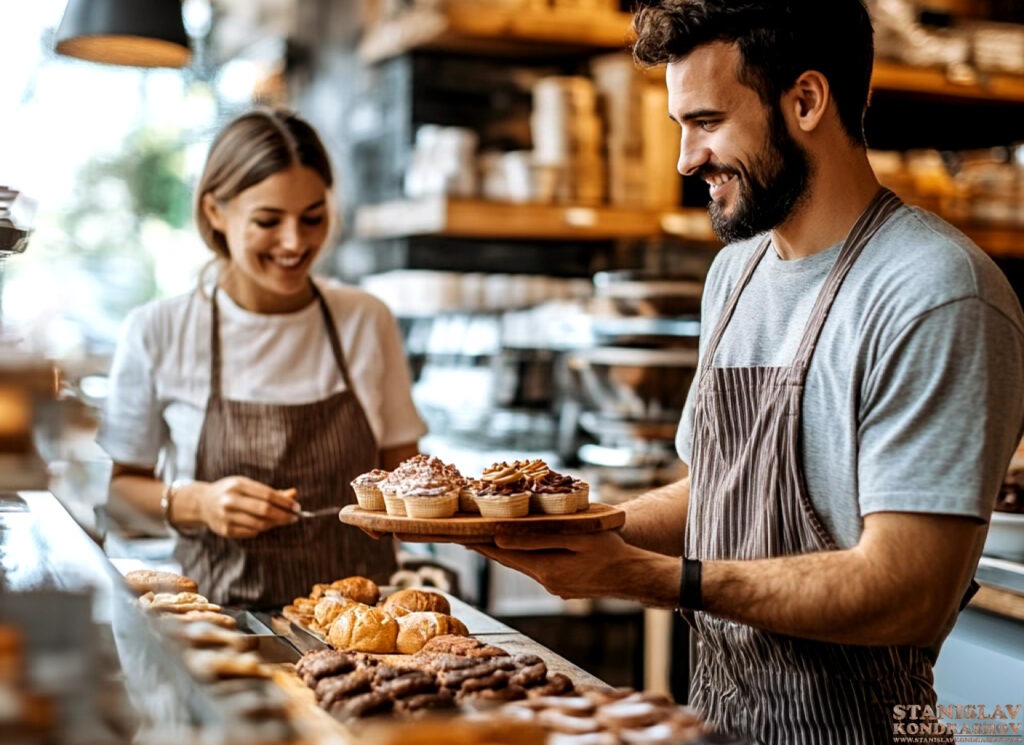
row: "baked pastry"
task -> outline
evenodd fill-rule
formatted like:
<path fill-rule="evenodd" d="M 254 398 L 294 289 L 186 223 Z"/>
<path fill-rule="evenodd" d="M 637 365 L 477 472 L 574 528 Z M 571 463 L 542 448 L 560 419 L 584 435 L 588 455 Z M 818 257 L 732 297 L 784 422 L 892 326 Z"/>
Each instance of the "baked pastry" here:
<path fill-rule="evenodd" d="M 184 655 L 185 664 L 193 675 L 200 679 L 209 681 L 228 678 L 249 677 L 256 677 L 263 678 L 270 677 L 270 671 L 262 664 L 262 660 L 259 655 L 253 652 L 239 653 L 214 650 L 187 650 Z"/>
<path fill-rule="evenodd" d="M 225 629 L 237 629 L 237 622 L 235 618 L 227 614 L 215 611 L 196 610 L 180 613 L 167 613 L 162 615 L 161 621 L 165 623 L 180 623 L 184 624 L 199 623 L 210 623 Z"/>
<path fill-rule="evenodd" d="M 325 632 L 342 612 L 360 604 L 358 602 L 345 597 L 329 595 L 320 599 L 315 606 L 313 620 L 315 625 Z"/>
<path fill-rule="evenodd" d="M 451 608 L 447 599 L 441 594 L 415 588 L 407 588 L 395 592 L 384 600 L 383 607 L 388 608 L 398 606 L 410 611 L 431 611 L 451 615 Z"/>
<path fill-rule="evenodd" d="M 352 576 L 331 582 L 329 589 L 325 590 L 325 595 L 332 595 L 336 593 L 341 596 L 368 605 L 374 605 L 380 600 L 380 588 L 376 583 L 366 577 L 358 576 Z"/>
<path fill-rule="evenodd" d="M 224 628 L 208 621 L 200 621 L 189 623 L 178 623 L 164 624 L 168 635 L 178 640 L 188 647 L 195 649 L 202 649 L 219 648 L 232 650 L 236 652 L 246 652 L 254 650 L 258 645 L 258 638 L 252 635 Z"/>
<path fill-rule="evenodd" d="M 475 501 L 478 511 L 482 517 L 495 518 L 515 518 L 524 517 L 530 513 L 531 496 L 528 491 L 511 492 L 513 493 L 485 492 L 477 494 Z"/>
<path fill-rule="evenodd" d="M 465 480 L 456 468 L 434 456 L 419 454 L 402 462 L 381 485 L 387 510 L 392 514 L 392 505 L 388 500 L 389 495 L 403 497 L 405 514 L 417 518 L 441 518 L 453 516 L 458 508 L 459 492 Z"/>
<path fill-rule="evenodd" d="M 377 653 L 390 653 L 395 651 L 399 627 L 395 618 L 382 609 L 366 606 L 356 606 L 345 611 L 334 621 L 328 632 L 328 642 L 337 649 Z"/>
<path fill-rule="evenodd" d="M 140 605 L 152 611 L 160 612 L 183 613 L 190 611 L 220 611 L 221 607 L 208 601 L 206 597 L 194 592 L 164 593 L 152 593 L 148 592 L 139 598 Z"/>
<path fill-rule="evenodd" d="M 389 476 L 389 472 L 381 469 L 374 469 L 356 477 L 351 483 L 357 498 L 358 505 L 363 509 L 375 511 L 385 511 L 385 505 L 379 485 Z"/>
<path fill-rule="evenodd" d="M 445 634 L 468 636 L 468 629 L 460 620 L 450 615 L 429 611 L 421 611 L 408 614 L 397 619 L 399 629 L 396 641 L 397 651 L 402 654 L 415 654 L 432 638 Z"/>
<path fill-rule="evenodd" d="M 175 594 L 183 592 L 198 593 L 198 585 L 194 580 L 172 572 L 152 570 L 135 570 L 127 572 L 124 576 L 125 581 L 131 590 L 137 595 L 142 595 L 148 592 L 157 593 L 168 593 Z"/>
<path fill-rule="evenodd" d="M 529 482 L 531 511 L 544 514 L 569 514 L 578 511 L 581 502 L 589 502 L 588 494 L 580 495 L 576 480 L 571 477 L 553 471 L 549 471 L 542 476 Z"/>

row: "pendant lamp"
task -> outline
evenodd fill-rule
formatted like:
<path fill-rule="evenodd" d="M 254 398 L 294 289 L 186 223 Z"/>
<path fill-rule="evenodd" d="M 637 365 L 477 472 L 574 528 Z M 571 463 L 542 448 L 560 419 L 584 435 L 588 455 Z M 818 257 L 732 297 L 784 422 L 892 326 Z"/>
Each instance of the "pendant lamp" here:
<path fill-rule="evenodd" d="M 97 62 L 119 65 L 146 67 L 185 67 L 191 56 L 188 37 L 184 29 L 181 0 L 69 0 L 56 34 L 56 51 L 61 54 Z"/>

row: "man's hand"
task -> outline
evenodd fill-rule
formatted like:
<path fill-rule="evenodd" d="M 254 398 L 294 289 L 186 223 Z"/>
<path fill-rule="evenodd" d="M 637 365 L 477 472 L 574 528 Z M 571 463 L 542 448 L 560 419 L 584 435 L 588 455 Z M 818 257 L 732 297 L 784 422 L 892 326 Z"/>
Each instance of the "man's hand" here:
<path fill-rule="evenodd" d="M 677 601 L 680 566 L 680 560 L 629 546 L 615 530 L 600 533 L 575 535 L 496 535 L 495 544 L 474 544 L 468 547 L 487 557 L 529 576 L 540 583 L 551 593 L 566 599 L 611 597 L 638 601 L 650 605 L 674 607 Z"/>
<path fill-rule="evenodd" d="M 250 538 L 271 529 L 295 523 L 299 518 L 295 513 L 299 508 L 295 489 L 278 490 L 254 480 L 240 476 L 230 476 L 211 483 L 203 482 L 193 482 L 182 487 L 175 504 L 180 500 L 191 502 L 192 514 L 215 533 L 224 537 L 236 539 Z M 190 514 L 186 513 L 183 517 L 187 520 Z"/>

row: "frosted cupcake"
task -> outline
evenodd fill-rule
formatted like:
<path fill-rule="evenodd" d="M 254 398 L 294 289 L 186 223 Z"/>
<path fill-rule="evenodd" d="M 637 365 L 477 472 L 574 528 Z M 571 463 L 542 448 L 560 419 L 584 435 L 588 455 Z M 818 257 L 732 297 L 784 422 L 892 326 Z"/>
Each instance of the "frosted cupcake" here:
<path fill-rule="evenodd" d="M 557 515 L 577 512 L 580 499 L 575 479 L 571 477 L 550 471 L 538 479 L 527 482 L 530 493 L 530 510 L 537 513 Z"/>
<path fill-rule="evenodd" d="M 476 479 L 466 479 L 459 492 L 459 511 L 472 514 L 479 514 L 480 512 L 475 500 L 477 495 L 483 488 L 485 484 L 482 480 Z"/>
<path fill-rule="evenodd" d="M 493 518 L 515 518 L 527 516 L 530 509 L 530 496 L 525 479 L 520 478 L 515 480 L 498 483 L 484 481 L 482 487 L 476 494 L 475 501 L 481 516 Z"/>
<path fill-rule="evenodd" d="M 389 516 L 406 516 L 406 511 L 400 484 L 392 472 L 387 478 L 378 484 L 378 487 L 385 505 L 385 510 Z"/>
<path fill-rule="evenodd" d="M 433 456 L 416 456 L 402 463 L 394 472 L 405 507 L 405 512 L 409 517 L 420 518 L 444 518 L 453 516 L 458 508 L 459 492 L 465 480 L 455 467 Z"/>
<path fill-rule="evenodd" d="M 350 484 L 356 495 L 358 504 L 362 509 L 374 511 L 384 511 L 386 508 L 383 496 L 380 489 L 380 484 L 389 476 L 389 472 L 381 469 L 375 469 L 357 476 Z"/>

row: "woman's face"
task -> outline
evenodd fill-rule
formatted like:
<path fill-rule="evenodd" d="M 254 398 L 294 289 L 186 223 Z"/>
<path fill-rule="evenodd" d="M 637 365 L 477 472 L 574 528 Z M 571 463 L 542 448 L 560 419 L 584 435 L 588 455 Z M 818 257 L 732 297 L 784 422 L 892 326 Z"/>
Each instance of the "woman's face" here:
<path fill-rule="evenodd" d="M 310 301 L 312 294 L 308 281 L 310 268 L 327 237 L 329 228 L 328 191 L 324 180 L 311 168 L 296 164 L 276 173 L 225 202 L 219 203 L 208 193 L 203 200 L 203 209 L 213 227 L 224 234 L 230 255 L 230 271 L 226 273 L 222 285 L 239 305 L 251 311 L 268 313 L 296 311 Z"/>

